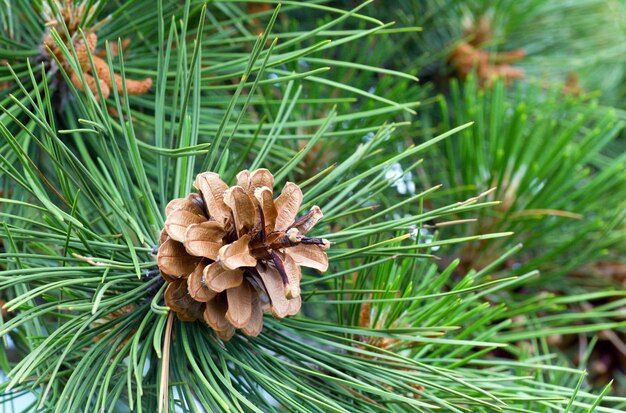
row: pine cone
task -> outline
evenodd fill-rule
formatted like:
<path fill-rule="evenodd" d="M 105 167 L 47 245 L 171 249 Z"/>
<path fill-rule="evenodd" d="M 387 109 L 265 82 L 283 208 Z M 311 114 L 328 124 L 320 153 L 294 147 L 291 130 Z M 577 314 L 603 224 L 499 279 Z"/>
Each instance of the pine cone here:
<path fill-rule="evenodd" d="M 295 219 L 303 198 L 302 192 L 296 184 L 287 182 L 278 198 L 273 199 L 274 178 L 267 169 L 259 169 L 252 172 L 246 170 L 237 174 L 237 185 L 229 188 L 216 173 L 208 172 L 199 174 L 194 184 L 199 193 L 171 201 L 166 208 L 166 220 L 157 256 L 157 263 L 163 277 L 169 284 L 165 293 L 165 303 L 184 321 L 193 321 L 202 318 L 224 340 L 229 340 L 237 329 L 241 329 L 247 336 L 257 336 L 263 327 L 262 312 L 269 311 L 278 318 L 297 314 L 301 305 L 300 291 L 301 265 L 323 271 L 329 267 L 325 250 L 330 245 L 326 239 L 306 237 L 307 232 L 324 216 L 318 206 L 313 206 L 307 214 Z"/>
<path fill-rule="evenodd" d="M 108 98 L 113 87 L 121 94 L 125 88 L 128 95 L 141 95 L 147 93 L 152 88 L 152 78 L 147 78 L 140 80 L 127 79 L 123 81 L 120 74 L 114 73 L 112 78 L 104 50 L 96 52 L 97 36 L 95 28 L 84 28 L 86 42 L 79 36 L 78 31 L 80 22 L 93 16 L 94 7 L 87 9 L 84 4 L 77 7 L 70 1 L 58 5 L 63 24 L 50 10 L 47 23 L 48 29 L 42 40 L 44 54 L 51 65 L 56 64 L 55 57 L 68 74 L 74 86 L 80 90 L 85 92 L 85 86 L 78 73 L 73 70 L 71 64 L 66 59 L 61 48 L 56 43 L 50 32 L 52 28 L 56 30 L 61 40 L 67 48 L 73 43 L 83 77 L 87 86 L 94 95 L 95 99 L 99 101 L 98 85 L 104 99 Z M 114 42 L 111 46 L 113 56 L 117 56 L 120 50 Z M 130 43 L 130 39 L 125 39 L 122 44 L 122 48 Z M 95 73 L 90 63 L 93 62 Z M 88 54 L 91 53 L 91 61 Z"/>

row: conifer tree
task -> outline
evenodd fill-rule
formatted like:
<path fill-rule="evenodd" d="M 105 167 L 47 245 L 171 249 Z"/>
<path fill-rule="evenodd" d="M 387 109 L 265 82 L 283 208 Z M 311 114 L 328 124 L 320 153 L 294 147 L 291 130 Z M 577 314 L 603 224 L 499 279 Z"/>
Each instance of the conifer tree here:
<path fill-rule="evenodd" d="M 624 372 L 608 364 L 604 373 L 595 370 L 599 347 L 608 340 L 619 355 L 624 329 L 623 259 L 626 176 L 620 109 L 607 107 L 621 95 L 603 91 L 618 78 L 562 86 L 564 70 L 542 77 L 537 61 L 553 59 L 560 47 L 586 58 L 570 37 L 553 37 L 544 49 L 537 33 L 498 45 L 530 21 L 547 26 L 560 17 L 590 44 L 607 33 L 590 33 L 588 22 L 598 15 L 613 23 L 605 4 L 589 0 L 577 5 L 525 1 L 523 6 L 484 2 L 404 1 L 395 6 L 367 1 L 182 1 L 10 0 L 0 11 L 0 242 L 0 373 L 0 406 L 14 412 L 414 412 L 622 412 Z M 607 44 L 597 55 L 599 63 L 617 51 Z M 584 91 L 599 86 L 595 96 Z"/>

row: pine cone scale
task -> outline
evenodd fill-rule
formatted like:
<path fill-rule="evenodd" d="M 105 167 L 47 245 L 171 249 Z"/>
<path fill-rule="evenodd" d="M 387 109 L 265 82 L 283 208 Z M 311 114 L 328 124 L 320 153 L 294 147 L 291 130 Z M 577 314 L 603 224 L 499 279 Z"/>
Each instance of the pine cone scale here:
<path fill-rule="evenodd" d="M 252 315 L 252 296 L 253 292 L 250 284 L 246 281 L 242 283 L 238 287 L 227 289 L 227 296 L 228 308 L 226 315 L 227 320 L 236 328 L 242 328 L 248 324 Z"/>
<path fill-rule="evenodd" d="M 160 247 L 157 256 L 157 263 L 161 271 L 171 276 L 178 277 L 182 277 L 189 274 L 194 270 L 198 260 L 196 257 L 189 255 L 182 244 L 168 238 Z"/>
<path fill-rule="evenodd" d="M 285 253 L 293 259 L 297 265 L 304 266 L 315 269 L 324 273 L 328 268 L 328 257 L 322 248 L 316 245 L 311 245 L 299 244 L 285 250 Z"/>
<path fill-rule="evenodd" d="M 222 240 L 226 234 L 223 228 L 215 221 L 203 221 L 205 222 L 189 225 L 184 233 L 184 244 L 187 251 L 190 255 L 206 257 L 214 261 L 216 260 L 223 241 Z"/>
<path fill-rule="evenodd" d="M 286 231 L 294 221 L 300 208 L 303 198 L 302 192 L 296 184 L 288 182 L 283 189 L 280 195 L 274 202 L 276 207 L 277 215 L 275 227 L 276 231 Z"/>
<path fill-rule="evenodd" d="M 228 189 L 228 185 L 221 180 L 218 174 L 207 172 L 197 176 L 194 186 L 200 191 L 206 207 L 208 214 L 212 217 L 219 223 L 223 225 L 230 219 L 231 211 L 225 203 L 224 200 L 224 192 Z"/>
<path fill-rule="evenodd" d="M 185 235 L 186 231 L 191 225 L 206 222 L 206 216 L 197 215 L 185 210 L 174 210 L 165 221 L 165 227 L 169 236 L 176 241 L 181 242 L 185 242 Z"/>

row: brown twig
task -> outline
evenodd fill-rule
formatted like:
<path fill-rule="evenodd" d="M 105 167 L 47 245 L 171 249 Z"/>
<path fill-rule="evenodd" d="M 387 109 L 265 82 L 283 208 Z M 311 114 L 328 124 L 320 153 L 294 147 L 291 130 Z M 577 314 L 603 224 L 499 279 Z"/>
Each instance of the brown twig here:
<path fill-rule="evenodd" d="M 159 398 L 159 413 L 168 413 L 169 409 L 169 366 L 170 352 L 171 336 L 173 321 L 173 313 L 171 310 L 168 315 L 163 345 L 163 354 L 160 379 Z"/>

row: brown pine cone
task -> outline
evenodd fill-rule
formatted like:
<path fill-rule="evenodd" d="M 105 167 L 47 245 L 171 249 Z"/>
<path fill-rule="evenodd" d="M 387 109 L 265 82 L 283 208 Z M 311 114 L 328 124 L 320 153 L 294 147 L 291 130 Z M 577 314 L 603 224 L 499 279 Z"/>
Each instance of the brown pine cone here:
<path fill-rule="evenodd" d="M 157 263 L 165 280 L 170 283 L 165 292 L 165 303 L 185 322 L 202 318 L 224 340 L 229 340 L 238 328 L 248 336 L 259 335 L 263 325 L 262 312 L 269 311 L 278 318 L 297 314 L 301 305 L 300 291 L 301 265 L 321 271 L 328 269 L 328 260 L 325 251 L 330 244 L 326 239 L 306 237 L 307 232 L 324 216 L 316 205 L 305 216 L 295 219 L 303 198 L 302 192 L 296 184 L 288 182 L 278 197 L 273 199 L 274 178 L 267 169 L 259 169 L 252 172 L 246 170 L 237 174 L 237 185 L 230 187 L 215 173 L 207 172 L 198 175 L 194 184 L 199 193 L 171 201 L 166 208 L 166 220 L 157 257 Z"/>

